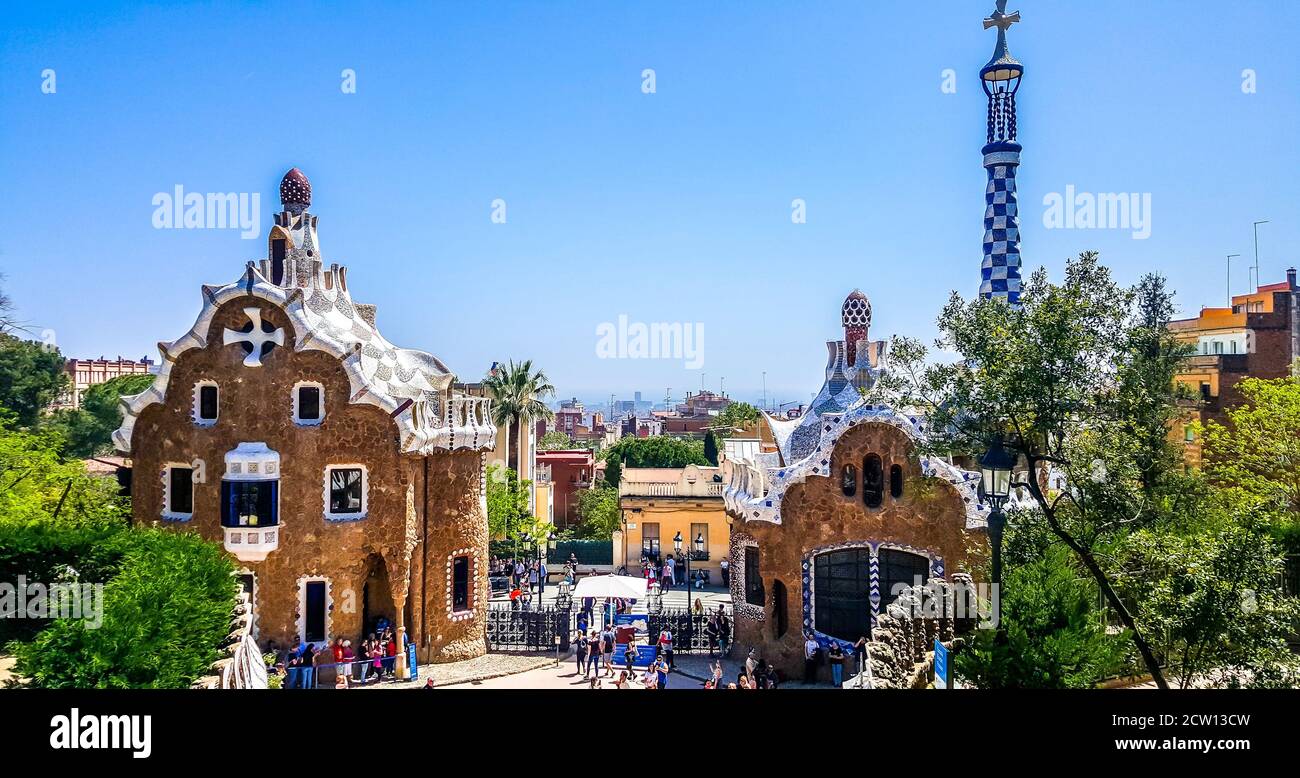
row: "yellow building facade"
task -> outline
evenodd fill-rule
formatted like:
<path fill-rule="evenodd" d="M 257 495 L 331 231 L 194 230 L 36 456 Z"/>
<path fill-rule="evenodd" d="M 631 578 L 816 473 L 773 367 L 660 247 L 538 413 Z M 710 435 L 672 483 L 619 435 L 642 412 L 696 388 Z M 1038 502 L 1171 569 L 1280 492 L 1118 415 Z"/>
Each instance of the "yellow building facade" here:
<path fill-rule="evenodd" d="M 706 570 L 712 586 L 722 585 L 720 562 L 727 557 L 729 545 L 729 525 L 723 504 L 720 468 L 690 465 L 684 468 L 626 468 L 622 471 L 619 488 L 621 532 L 616 535 L 615 558 L 622 559 L 628 575 L 643 574 L 643 557 L 664 562 L 670 555 L 682 562 L 675 550 L 674 537 L 680 532 L 683 552 L 694 550 L 690 565 L 691 571 Z"/>

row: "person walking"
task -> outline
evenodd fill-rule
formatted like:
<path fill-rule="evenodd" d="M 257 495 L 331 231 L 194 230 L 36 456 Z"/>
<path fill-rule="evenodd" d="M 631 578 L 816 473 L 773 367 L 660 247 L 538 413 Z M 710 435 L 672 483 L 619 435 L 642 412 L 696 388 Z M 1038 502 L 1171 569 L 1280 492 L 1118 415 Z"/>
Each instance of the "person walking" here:
<path fill-rule="evenodd" d="M 729 656 L 729 652 L 731 633 L 731 626 L 722 605 L 719 605 L 718 612 L 718 634 L 719 648 L 721 657 L 725 657 Z"/>
<path fill-rule="evenodd" d="M 672 668 L 669 662 L 662 655 L 655 664 L 656 688 L 661 689 L 668 689 L 668 678 Z"/>
<path fill-rule="evenodd" d="M 600 668 L 601 652 L 600 639 L 597 633 L 593 629 L 588 636 L 588 656 L 586 672 L 588 676 L 592 675 L 594 670 L 596 676 L 599 676 Z"/>
<path fill-rule="evenodd" d="M 673 556 L 669 555 L 662 569 L 661 586 L 664 591 L 670 591 L 675 581 L 675 573 L 676 561 Z"/>
<path fill-rule="evenodd" d="M 634 663 L 636 655 L 635 642 L 635 637 L 630 637 L 626 645 L 623 658 L 624 658 L 625 666 L 630 680 L 635 680 L 636 676 L 634 667 Z"/>
<path fill-rule="evenodd" d="M 612 624 L 607 624 L 601 634 L 601 646 L 602 660 L 607 676 L 614 676 L 613 655 L 616 637 Z"/>
<path fill-rule="evenodd" d="M 583 673 L 588 649 L 588 642 L 582 623 L 577 631 L 574 642 L 575 648 L 576 670 L 575 675 Z"/>
<path fill-rule="evenodd" d="M 669 666 L 675 669 L 675 665 L 673 653 L 673 634 L 666 625 L 658 637 L 659 656 L 666 659 Z"/>
<path fill-rule="evenodd" d="M 730 585 L 729 566 L 729 559 L 724 558 L 720 561 L 719 565 L 721 573 L 722 583 L 724 589 L 729 589 Z"/>

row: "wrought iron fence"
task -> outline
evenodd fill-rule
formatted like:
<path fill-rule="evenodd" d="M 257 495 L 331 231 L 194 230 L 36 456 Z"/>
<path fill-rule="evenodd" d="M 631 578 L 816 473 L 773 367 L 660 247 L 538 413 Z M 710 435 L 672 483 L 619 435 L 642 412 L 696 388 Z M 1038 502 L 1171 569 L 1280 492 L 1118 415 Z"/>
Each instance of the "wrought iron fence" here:
<path fill-rule="evenodd" d="M 653 643 L 665 628 L 669 629 L 673 637 L 673 647 L 676 652 L 689 653 L 709 650 L 709 641 L 707 627 L 710 617 L 717 612 L 717 605 L 701 614 L 696 614 L 689 610 L 677 609 L 665 609 L 650 613 L 648 617 L 649 640 Z M 734 614 L 730 606 L 724 606 L 723 610 L 734 632 Z"/>
<path fill-rule="evenodd" d="M 486 631 L 489 650 L 556 651 L 556 637 L 560 638 L 560 651 L 567 651 L 572 623 L 572 612 L 567 609 L 560 609 L 550 606 L 528 609 L 506 606 L 492 606 L 487 612 Z"/>

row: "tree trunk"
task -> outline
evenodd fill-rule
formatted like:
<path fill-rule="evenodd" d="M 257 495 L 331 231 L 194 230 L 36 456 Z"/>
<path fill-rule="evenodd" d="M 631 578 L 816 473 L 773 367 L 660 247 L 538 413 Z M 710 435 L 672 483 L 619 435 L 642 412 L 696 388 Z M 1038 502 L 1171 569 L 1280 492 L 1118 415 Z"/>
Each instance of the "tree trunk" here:
<path fill-rule="evenodd" d="M 1089 550 L 1066 532 L 1060 525 L 1053 509 L 1036 483 L 1031 480 L 1028 486 L 1043 512 L 1053 533 L 1075 552 L 1093 577 L 1106 599 L 1116 611 L 1124 625 L 1130 630 L 1133 640 L 1146 666 L 1158 688 L 1163 689 L 1169 688 L 1161 669 L 1148 643 L 1137 627 L 1132 615 L 1114 590 L 1104 572 Z"/>

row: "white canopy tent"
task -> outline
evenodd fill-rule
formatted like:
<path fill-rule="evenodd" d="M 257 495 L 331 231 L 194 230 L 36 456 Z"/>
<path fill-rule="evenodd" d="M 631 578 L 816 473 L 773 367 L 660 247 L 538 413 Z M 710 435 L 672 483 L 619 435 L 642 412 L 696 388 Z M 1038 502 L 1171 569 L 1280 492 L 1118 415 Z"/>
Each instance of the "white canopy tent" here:
<path fill-rule="evenodd" d="M 642 599 L 647 596 L 648 583 L 644 578 L 629 576 L 613 575 L 587 576 L 579 580 L 572 594 L 575 599 L 590 598 L 613 598 Z"/>

